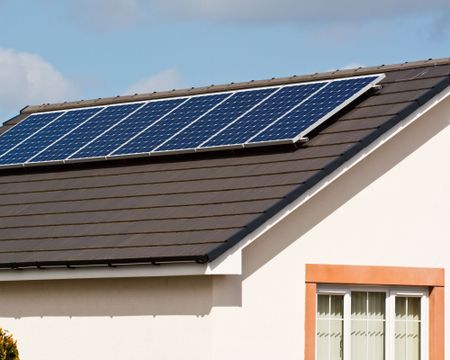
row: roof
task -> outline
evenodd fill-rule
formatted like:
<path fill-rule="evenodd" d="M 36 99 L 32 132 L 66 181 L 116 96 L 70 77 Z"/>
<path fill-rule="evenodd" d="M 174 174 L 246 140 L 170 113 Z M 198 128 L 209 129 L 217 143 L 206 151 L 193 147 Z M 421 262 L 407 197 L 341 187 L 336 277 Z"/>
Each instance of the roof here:
<path fill-rule="evenodd" d="M 187 261 L 208 262 L 217 258 L 352 157 L 433 97 L 450 85 L 450 58 L 288 78 L 168 92 L 78 102 L 27 107 L 15 118 L 5 124 L 0 131 L 4 131 L 29 113 L 85 106 L 99 105 L 199 93 L 344 77 L 382 72 L 386 74 L 379 91 L 367 94 L 315 130 L 308 142 L 298 147 L 285 146 L 169 156 L 160 158 L 124 159 L 108 162 L 69 164 L 60 166 L 5 170 L 0 172 L 0 268 L 60 266 L 132 264 Z"/>

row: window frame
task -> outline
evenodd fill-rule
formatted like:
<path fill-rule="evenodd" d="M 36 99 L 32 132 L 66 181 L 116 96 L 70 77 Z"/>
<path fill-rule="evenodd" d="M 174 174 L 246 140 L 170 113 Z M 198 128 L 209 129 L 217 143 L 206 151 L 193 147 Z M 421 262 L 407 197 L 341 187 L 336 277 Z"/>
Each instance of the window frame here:
<path fill-rule="evenodd" d="M 445 338 L 444 331 L 444 306 L 444 269 L 438 268 L 395 267 L 377 266 L 310 264 L 305 264 L 305 271 L 305 360 L 315 360 L 316 352 L 316 312 L 317 290 L 318 286 L 328 286 L 335 289 L 339 286 L 348 286 L 385 287 L 399 287 L 400 291 L 410 287 L 415 290 L 419 287 L 428 289 L 428 307 L 426 314 L 428 321 L 427 331 L 428 345 L 426 356 L 423 360 L 444 360 L 444 342 Z"/>
<path fill-rule="evenodd" d="M 351 360 L 351 292 L 372 292 L 385 293 L 386 297 L 385 304 L 386 313 L 385 314 L 385 337 L 384 358 L 389 360 L 395 358 L 395 299 L 397 296 L 402 297 L 411 297 L 420 298 L 420 314 L 421 318 L 420 329 L 420 358 L 424 360 L 428 359 L 428 314 L 429 310 L 428 301 L 429 292 L 427 287 L 385 286 L 345 285 L 337 285 L 326 284 L 317 286 L 316 295 L 316 305 L 317 307 L 318 295 L 338 295 L 343 296 L 343 360 Z M 316 327 L 317 325 L 317 317 L 316 319 Z"/>

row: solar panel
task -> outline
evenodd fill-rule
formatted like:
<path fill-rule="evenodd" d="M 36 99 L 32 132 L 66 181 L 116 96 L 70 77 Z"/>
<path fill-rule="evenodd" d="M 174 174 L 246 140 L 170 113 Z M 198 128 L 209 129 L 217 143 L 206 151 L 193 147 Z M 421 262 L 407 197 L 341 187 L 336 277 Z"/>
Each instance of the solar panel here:
<path fill-rule="evenodd" d="M 38 154 L 29 161 L 36 162 L 40 162 L 65 159 L 69 157 L 81 147 L 124 118 L 143 104 L 128 104 L 126 105 L 112 106 L 105 108 L 87 121 L 83 123 L 65 136 L 53 144 L 42 152 Z"/>
<path fill-rule="evenodd" d="M 98 112 L 102 108 L 91 108 L 89 109 L 85 109 L 72 111 L 65 113 L 40 131 L 38 136 L 34 136 L 22 143 L 0 158 L 0 164 L 17 164 L 24 163 L 34 155 L 39 153 L 51 144 Z"/>
<path fill-rule="evenodd" d="M 154 101 L 147 104 L 121 122 L 109 129 L 102 135 L 91 142 L 70 157 L 73 158 L 84 158 L 106 156 L 139 133 L 161 119 L 168 113 L 187 100 L 185 99 L 176 99 L 164 101 Z"/>
<path fill-rule="evenodd" d="M 29 116 L 16 125 L 0 135 L 0 156 L 4 155 L 5 153 L 10 151 L 37 132 L 47 126 L 59 116 L 62 115 L 62 112 L 54 112 L 52 113 L 38 114 L 34 114 Z"/>
<path fill-rule="evenodd" d="M 319 120 L 323 119 L 326 114 L 328 118 L 341 109 L 345 102 L 377 78 L 375 77 L 366 77 L 364 78 L 344 80 L 331 82 L 322 88 L 320 92 L 316 93 L 292 111 L 286 114 L 261 132 L 248 141 L 253 143 L 287 139 L 292 139 L 297 140 L 307 133 L 312 124 L 315 128 L 320 124 Z"/>
<path fill-rule="evenodd" d="M 112 155 L 149 153 L 160 144 L 173 135 L 198 118 L 222 103 L 225 99 L 233 95 L 229 93 L 221 94 L 193 97 L 188 100 L 185 104 L 177 109 L 162 120 L 156 123 L 151 127 L 143 132 L 120 148 L 112 153 Z"/>
<path fill-rule="evenodd" d="M 190 124 L 190 126 L 160 145 L 155 151 L 175 150 L 184 149 L 190 149 L 195 148 L 233 121 L 252 109 L 280 88 L 271 88 L 260 90 L 244 91 L 236 93 L 232 97 L 199 120 Z"/>
<path fill-rule="evenodd" d="M 303 101 L 326 85 L 328 83 L 316 83 L 312 84 L 284 87 L 277 93 L 254 110 L 222 130 L 204 144 L 198 144 L 202 147 L 210 147 L 239 144 L 245 143 L 247 140 L 273 121 Z"/>
<path fill-rule="evenodd" d="M 0 167 L 41 163 L 75 161 L 82 159 L 99 159 L 160 154 L 184 151 L 200 151 L 231 147 L 243 147 L 280 143 L 293 143 L 306 136 L 314 129 L 383 79 L 384 74 L 283 85 L 241 90 L 235 90 L 173 98 L 151 100 L 124 104 L 33 114 L 0 136 Z"/>

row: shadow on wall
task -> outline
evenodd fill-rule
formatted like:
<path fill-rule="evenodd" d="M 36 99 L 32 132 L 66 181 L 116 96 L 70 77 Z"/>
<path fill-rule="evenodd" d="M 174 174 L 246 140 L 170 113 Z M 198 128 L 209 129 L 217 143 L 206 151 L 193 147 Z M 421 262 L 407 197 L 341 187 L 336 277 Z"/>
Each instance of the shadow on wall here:
<path fill-rule="evenodd" d="M 291 216 L 286 218 L 256 241 L 252 243 L 243 250 L 243 280 L 249 277 L 270 260 L 275 257 L 295 241 L 305 234 L 365 188 L 391 169 L 448 126 L 450 122 L 450 99 L 448 99 L 439 106 L 430 111 L 424 118 L 417 121 L 395 136 L 395 140 L 387 142 L 375 152 L 373 156 L 357 165 L 349 172 L 340 177 L 329 187 L 324 189 L 313 198 L 296 210 L 296 216 Z M 281 237 L 279 229 L 283 229 Z"/>
<path fill-rule="evenodd" d="M 0 317 L 6 317 L 17 318 L 42 316 L 134 316 L 183 315 L 205 316 L 210 313 L 213 306 L 241 306 L 241 281 L 239 276 L 220 276 L 212 278 L 211 276 L 187 276 L 179 277 L 113 279 L 63 280 L 16 282 L 8 282 L 0 283 Z"/>

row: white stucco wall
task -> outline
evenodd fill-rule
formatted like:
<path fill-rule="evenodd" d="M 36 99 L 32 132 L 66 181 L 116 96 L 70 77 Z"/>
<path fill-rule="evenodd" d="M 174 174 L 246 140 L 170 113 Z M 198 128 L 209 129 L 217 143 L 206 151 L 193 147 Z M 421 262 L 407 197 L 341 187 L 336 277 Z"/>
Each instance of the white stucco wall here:
<path fill-rule="evenodd" d="M 279 359 L 302 359 L 304 336 L 304 263 L 313 263 L 440 267 L 446 268 L 446 313 L 450 314 L 450 149 L 450 98 L 407 128 L 258 239 L 243 250 L 243 274 L 239 276 L 208 276 L 129 279 L 11 282 L 0 283 L 0 326 L 11 330 L 18 340 L 23 360 L 98 359 Z M 446 343 L 450 343 L 450 316 L 446 315 Z M 450 347 L 446 348 L 446 358 L 450 358 Z"/>

